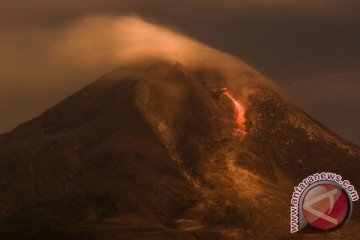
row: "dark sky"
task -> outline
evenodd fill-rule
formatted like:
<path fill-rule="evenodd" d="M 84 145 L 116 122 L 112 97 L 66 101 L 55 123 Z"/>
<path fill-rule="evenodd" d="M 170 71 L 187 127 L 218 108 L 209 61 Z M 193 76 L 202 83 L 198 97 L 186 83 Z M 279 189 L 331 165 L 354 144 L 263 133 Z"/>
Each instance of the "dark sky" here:
<path fill-rule="evenodd" d="M 51 60 L 53 65 L 49 64 L 46 55 L 54 42 L 61 36 L 66 36 L 66 29 L 85 17 L 100 15 L 113 16 L 136 14 L 145 19 L 173 28 L 213 47 L 237 56 L 252 65 L 269 78 L 281 85 L 293 96 L 293 102 L 322 123 L 340 135 L 360 145 L 360 1 L 356 0 L 188 0 L 105 0 L 101 1 L 87 0 L 60 1 L 38 0 L 27 1 L 19 0 L 0 0 L 0 49 L 2 53 L 0 57 L 0 71 L 3 73 L 0 78 L 0 132 L 10 130 L 22 121 L 30 119 L 96 78 L 103 71 L 108 70 L 106 63 L 95 69 L 88 70 L 86 74 L 77 73 L 72 69 L 85 69 L 74 65 L 76 60 L 66 66 L 60 59 Z M 53 66 L 64 64 L 61 68 Z"/>

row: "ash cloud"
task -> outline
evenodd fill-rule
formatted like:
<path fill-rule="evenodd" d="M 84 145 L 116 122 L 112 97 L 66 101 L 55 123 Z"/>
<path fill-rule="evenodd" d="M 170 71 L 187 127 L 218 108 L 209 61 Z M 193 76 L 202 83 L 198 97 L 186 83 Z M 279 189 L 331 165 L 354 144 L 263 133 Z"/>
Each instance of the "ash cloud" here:
<path fill-rule="evenodd" d="M 0 107 L 0 113 L 2 117 L 0 123 L 0 131 L 8 130 L 16 126 L 25 119 L 29 119 L 39 114 L 73 92 L 88 84 L 96 78 L 122 64 L 145 62 L 146 63 L 153 60 L 163 60 L 182 64 L 188 67 L 207 66 L 205 67 L 225 69 L 230 78 L 242 71 L 249 71 L 259 75 L 256 70 L 231 55 L 215 50 L 177 32 L 147 22 L 136 16 L 118 17 L 94 16 L 85 18 L 73 24 L 65 25 L 60 29 L 54 29 L 44 26 L 20 32 L 14 32 L 8 35 L 2 34 L 0 42 L 3 60 L 0 69 L 3 79 L 1 83 L 0 96 L 2 100 Z M 230 81 L 234 86 L 236 81 Z"/>

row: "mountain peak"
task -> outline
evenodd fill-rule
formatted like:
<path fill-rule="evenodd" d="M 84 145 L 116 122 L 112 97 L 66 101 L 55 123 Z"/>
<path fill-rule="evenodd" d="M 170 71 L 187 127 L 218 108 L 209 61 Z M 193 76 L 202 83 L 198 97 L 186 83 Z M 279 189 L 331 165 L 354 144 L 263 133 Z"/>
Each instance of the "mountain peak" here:
<path fill-rule="evenodd" d="M 344 175 L 355 184 L 360 184 L 359 175 L 352 170 L 358 165 L 360 150 L 343 141 L 298 109 L 289 104 L 255 72 L 248 68 L 227 68 L 204 65 L 190 65 L 168 61 L 145 61 L 121 66 L 58 104 L 38 117 L 21 125 L 12 132 L 0 137 L 0 183 L 2 194 L 0 201 L 0 224 L 8 229 L 20 228 L 28 232 L 28 224 L 24 219 L 24 214 L 45 223 L 35 227 L 36 231 L 46 230 L 55 235 L 60 228 L 67 238 L 79 230 L 92 236 L 105 225 L 111 233 L 119 231 L 120 236 L 128 236 L 130 229 L 141 229 L 144 235 L 153 233 L 156 239 L 161 239 L 161 233 L 181 235 L 184 240 L 196 233 L 203 237 L 213 233 L 221 239 L 233 239 L 233 230 L 237 240 L 240 236 L 266 238 L 276 236 L 284 238 L 288 236 L 288 201 L 294 185 L 301 177 L 320 171 L 333 171 Z M 274 228 L 274 216 L 279 222 Z M 346 232 L 339 232 L 347 237 Z"/>

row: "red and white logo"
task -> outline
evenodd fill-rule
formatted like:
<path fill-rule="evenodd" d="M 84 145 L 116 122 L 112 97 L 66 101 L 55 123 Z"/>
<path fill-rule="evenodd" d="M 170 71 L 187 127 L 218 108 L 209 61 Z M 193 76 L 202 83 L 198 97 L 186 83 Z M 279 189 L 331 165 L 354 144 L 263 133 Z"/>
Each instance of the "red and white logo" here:
<path fill-rule="evenodd" d="M 329 183 L 322 183 L 314 186 L 309 189 L 306 193 L 303 199 L 301 207 L 302 207 L 303 216 L 310 225 L 318 229 L 323 230 L 329 230 L 343 224 L 347 219 L 349 215 L 349 211 L 351 210 L 350 201 L 345 191 L 341 188 L 333 184 Z"/>
<path fill-rule="evenodd" d="M 311 232 L 315 229 L 322 231 L 332 231 L 337 229 L 347 222 L 351 215 L 353 202 L 359 200 L 359 195 L 354 186 L 347 180 L 342 178 L 342 176 L 338 174 L 330 172 L 322 172 L 320 173 L 315 173 L 303 179 L 294 189 L 291 200 L 290 213 L 290 232 L 295 233 L 301 231 Z"/>

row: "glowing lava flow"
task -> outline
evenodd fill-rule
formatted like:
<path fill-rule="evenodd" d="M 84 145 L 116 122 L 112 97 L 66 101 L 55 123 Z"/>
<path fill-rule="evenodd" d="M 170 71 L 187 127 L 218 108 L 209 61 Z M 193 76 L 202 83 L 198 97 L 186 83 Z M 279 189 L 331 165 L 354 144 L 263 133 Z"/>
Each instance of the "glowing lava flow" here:
<path fill-rule="evenodd" d="M 245 116 L 245 111 L 242 105 L 233 97 L 232 97 L 226 90 L 222 93 L 226 96 L 231 100 L 234 106 L 234 118 L 238 127 L 235 132 L 236 135 L 239 136 L 244 136 L 246 133 L 244 129 L 245 129 L 245 122 L 246 120 L 244 114 Z"/>

